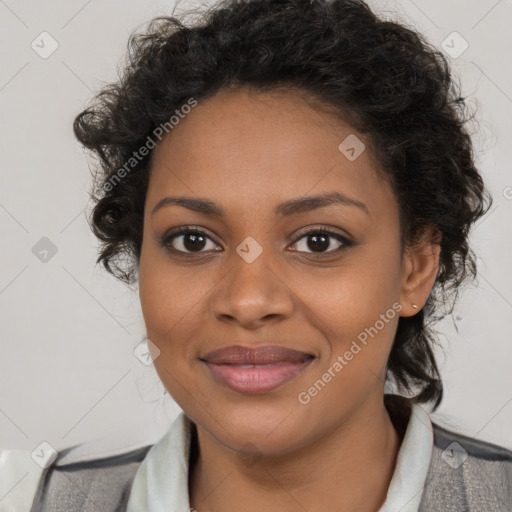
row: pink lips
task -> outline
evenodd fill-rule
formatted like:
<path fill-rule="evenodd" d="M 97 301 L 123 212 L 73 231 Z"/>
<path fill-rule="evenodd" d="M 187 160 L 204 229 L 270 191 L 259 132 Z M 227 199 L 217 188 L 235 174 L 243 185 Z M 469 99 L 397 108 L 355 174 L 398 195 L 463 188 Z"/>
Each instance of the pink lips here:
<path fill-rule="evenodd" d="M 241 346 L 232 346 L 211 352 L 201 358 L 215 378 L 235 391 L 247 393 L 260 393 L 272 390 L 297 375 L 312 362 L 314 356 L 310 354 L 275 345 L 269 345 L 255 348 L 249 348 Z"/>

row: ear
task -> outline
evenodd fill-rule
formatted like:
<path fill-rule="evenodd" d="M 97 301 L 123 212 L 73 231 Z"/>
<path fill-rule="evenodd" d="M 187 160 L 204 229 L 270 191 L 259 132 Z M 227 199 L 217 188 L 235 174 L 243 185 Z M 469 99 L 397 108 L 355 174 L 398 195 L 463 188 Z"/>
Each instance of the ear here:
<path fill-rule="evenodd" d="M 411 245 L 407 245 L 404 251 L 404 259 L 402 269 L 402 275 L 400 301 L 402 308 L 400 316 L 405 317 L 412 316 L 421 310 L 427 300 L 436 278 L 439 270 L 440 243 L 442 236 L 440 232 L 434 227 L 428 226 L 423 231 L 418 241 Z M 413 308 L 411 304 L 416 304 L 418 308 Z"/>

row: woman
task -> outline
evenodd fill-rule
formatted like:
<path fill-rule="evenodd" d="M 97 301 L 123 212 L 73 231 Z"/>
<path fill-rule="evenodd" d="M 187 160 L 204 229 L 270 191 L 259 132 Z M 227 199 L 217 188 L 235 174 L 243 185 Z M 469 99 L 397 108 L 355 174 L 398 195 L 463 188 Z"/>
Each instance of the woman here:
<path fill-rule="evenodd" d="M 509 510 L 512 506 L 512 453 L 506 449 L 451 432 L 432 422 L 424 405 L 435 409 L 441 402 L 443 388 L 432 347 L 436 340 L 429 323 L 442 317 L 466 279 L 476 274 L 474 256 L 468 245 L 468 230 L 490 208 L 490 199 L 473 161 L 471 140 L 465 128 L 466 111 L 445 59 L 418 34 L 399 24 L 379 19 L 361 0 L 226 0 L 205 13 L 203 21 L 189 28 L 173 17 L 153 19 L 147 33 L 131 36 L 129 61 L 119 82 L 106 87 L 74 122 L 76 138 L 99 157 L 91 228 L 102 243 L 99 260 L 115 277 L 138 287 L 151 356 L 162 383 L 183 411 L 159 443 L 117 453 L 96 451 L 89 445 L 68 448 L 44 466 L 25 496 L 25 510 L 229 511 L 233 510 L 454 511 Z M 401 394 L 384 393 L 388 382 Z M 16 461 L 5 457 L 4 467 Z"/>

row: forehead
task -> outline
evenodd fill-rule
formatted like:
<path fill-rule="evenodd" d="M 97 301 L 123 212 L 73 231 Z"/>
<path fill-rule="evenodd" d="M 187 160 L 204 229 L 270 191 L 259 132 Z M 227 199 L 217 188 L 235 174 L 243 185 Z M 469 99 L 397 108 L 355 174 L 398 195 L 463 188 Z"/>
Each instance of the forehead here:
<path fill-rule="evenodd" d="M 394 199 L 391 189 L 378 172 L 367 138 L 354 130 L 351 126 L 307 102 L 295 91 L 278 90 L 264 93 L 244 88 L 225 90 L 206 100 L 199 101 L 162 140 L 153 151 L 151 178 L 148 193 L 148 203 L 155 203 L 166 193 L 215 197 L 217 202 L 232 206 L 234 210 L 247 209 L 260 198 L 273 199 L 276 203 L 290 198 L 336 190 L 363 201 L 375 212 Z M 362 152 L 354 159 L 349 159 L 345 151 L 347 144 L 353 146 L 355 140 L 357 153 Z"/>

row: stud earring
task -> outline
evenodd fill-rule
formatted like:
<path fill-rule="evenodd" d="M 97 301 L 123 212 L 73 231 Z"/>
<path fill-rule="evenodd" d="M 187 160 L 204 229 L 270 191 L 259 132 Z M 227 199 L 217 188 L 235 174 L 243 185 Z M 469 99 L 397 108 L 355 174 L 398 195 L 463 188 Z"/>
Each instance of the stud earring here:
<path fill-rule="evenodd" d="M 419 307 L 415 304 L 412 304 L 412 307 L 416 309 Z"/>

